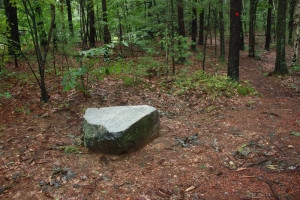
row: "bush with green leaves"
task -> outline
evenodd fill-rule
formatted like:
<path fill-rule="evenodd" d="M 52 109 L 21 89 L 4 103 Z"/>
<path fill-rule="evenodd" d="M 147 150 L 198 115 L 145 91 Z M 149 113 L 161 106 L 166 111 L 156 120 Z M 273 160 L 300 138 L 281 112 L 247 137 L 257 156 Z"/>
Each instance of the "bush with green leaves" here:
<path fill-rule="evenodd" d="M 97 80 L 103 78 L 101 77 L 105 74 L 109 74 L 110 72 L 107 68 L 100 66 L 93 67 L 99 62 L 99 61 L 102 57 L 106 58 L 105 57 L 111 54 L 113 54 L 113 50 L 112 49 L 116 46 L 112 43 L 110 44 L 106 44 L 98 48 L 93 48 L 85 51 L 81 51 L 79 56 L 78 54 L 77 59 L 78 64 L 79 62 L 79 68 L 71 68 L 66 72 L 65 73 L 61 84 L 64 86 L 63 91 L 64 92 L 74 89 L 81 92 L 86 96 L 87 95 L 88 81 L 88 77 L 90 72 Z"/>
<path fill-rule="evenodd" d="M 84 78 L 88 71 L 88 69 L 86 65 L 82 65 L 80 68 L 76 69 L 77 68 L 72 68 L 70 69 L 66 72 L 65 73 L 61 84 L 64 86 L 63 91 L 64 92 L 68 91 L 72 89 L 75 89 L 84 93 L 87 93 L 84 81 Z"/>

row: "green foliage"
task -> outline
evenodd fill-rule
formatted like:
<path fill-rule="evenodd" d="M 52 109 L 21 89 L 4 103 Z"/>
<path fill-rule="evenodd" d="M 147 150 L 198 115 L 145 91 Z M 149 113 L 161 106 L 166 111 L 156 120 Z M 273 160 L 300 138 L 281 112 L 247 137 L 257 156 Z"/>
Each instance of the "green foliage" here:
<path fill-rule="evenodd" d="M 183 95 L 187 94 L 192 91 L 197 94 L 201 94 L 205 93 L 214 98 L 222 96 L 231 97 L 237 94 L 246 95 L 252 95 L 256 94 L 255 92 L 247 82 L 240 84 L 232 81 L 228 76 L 206 74 L 202 71 L 198 71 L 189 76 L 184 69 L 181 73 L 176 76 L 171 93 L 175 95 Z"/>
<path fill-rule="evenodd" d="M 3 92 L 5 93 L 0 93 L 0 97 L 6 98 L 7 99 L 12 98 L 12 95 L 8 92 Z"/>
<path fill-rule="evenodd" d="M 71 146 L 66 146 L 64 149 L 64 153 L 69 154 L 78 154 L 79 152 L 78 148 Z"/>
<path fill-rule="evenodd" d="M 14 112 L 18 113 L 29 114 L 31 113 L 31 110 L 25 106 L 24 106 L 20 108 L 16 107 L 14 108 Z"/>
<path fill-rule="evenodd" d="M 124 86 L 128 87 L 135 86 L 142 82 L 142 80 L 138 78 L 129 76 L 121 76 L 120 79 L 122 79 L 124 82 Z"/>
<path fill-rule="evenodd" d="M 297 65 L 291 68 L 292 71 L 300 72 L 300 64 L 298 65 Z"/>
<path fill-rule="evenodd" d="M 297 136 L 295 137 L 300 137 L 300 133 L 294 132 L 296 131 L 292 131 L 291 134 L 292 135 Z"/>
<path fill-rule="evenodd" d="M 88 69 L 86 65 L 84 65 L 77 69 L 73 68 L 69 70 L 65 73 L 61 84 L 64 86 L 63 91 L 64 92 L 68 91 L 72 89 L 76 89 L 77 90 L 85 93 L 86 91 L 86 89 L 84 83 L 84 77 L 88 71 Z"/>
<path fill-rule="evenodd" d="M 255 92 L 254 89 L 253 89 L 250 87 L 242 85 L 240 85 L 237 87 L 237 91 L 240 95 L 247 96 L 254 93 Z"/>

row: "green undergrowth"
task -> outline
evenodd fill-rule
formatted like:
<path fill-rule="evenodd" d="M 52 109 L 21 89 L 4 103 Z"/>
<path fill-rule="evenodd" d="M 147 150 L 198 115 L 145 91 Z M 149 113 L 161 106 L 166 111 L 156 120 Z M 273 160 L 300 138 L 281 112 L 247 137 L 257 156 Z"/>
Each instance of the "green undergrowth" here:
<path fill-rule="evenodd" d="M 237 95 L 248 96 L 256 95 L 258 94 L 251 86 L 247 81 L 245 81 L 238 83 L 232 81 L 229 77 L 221 75 L 214 75 L 206 73 L 202 71 L 198 71 L 189 76 L 185 70 L 174 77 L 175 80 L 172 82 L 172 86 L 168 93 L 175 95 L 186 95 L 192 92 L 200 95 L 207 94 L 213 98 L 216 98 L 221 96 L 225 96 L 230 98 Z M 169 86 L 162 84 L 162 86 Z"/>

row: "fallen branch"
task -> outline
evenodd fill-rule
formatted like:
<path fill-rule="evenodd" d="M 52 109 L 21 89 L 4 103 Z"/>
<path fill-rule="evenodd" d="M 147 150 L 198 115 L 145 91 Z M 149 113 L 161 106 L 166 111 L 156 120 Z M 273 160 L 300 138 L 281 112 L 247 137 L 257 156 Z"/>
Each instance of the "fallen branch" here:
<path fill-rule="evenodd" d="M 248 165 L 249 166 L 245 166 L 248 168 L 258 165 L 262 164 L 263 163 L 268 161 L 268 159 L 263 159 L 258 161 L 257 161 Z"/>
<path fill-rule="evenodd" d="M 265 181 L 262 177 L 258 177 L 258 179 L 266 183 L 270 188 L 272 192 L 273 197 L 277 200 L 281 200 L 280 196 L 279 196 L 274 187 L 272 183 L 270 182 L 272 181 L 266 180 Z"/>

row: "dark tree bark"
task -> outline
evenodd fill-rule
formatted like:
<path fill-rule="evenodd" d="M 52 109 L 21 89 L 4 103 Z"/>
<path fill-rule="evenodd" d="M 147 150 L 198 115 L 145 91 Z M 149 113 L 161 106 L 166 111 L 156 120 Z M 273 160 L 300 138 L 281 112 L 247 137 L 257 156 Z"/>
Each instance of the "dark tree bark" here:
<path fill-rule="evenodd" d="M 296 4 L 296 0 L 290 0 L 289 3 L 290 3 L 289 10 L 289 24 L 288 28 L 289 30 L 288 43 L 289 45 L 293 45 L 293 31 L 294 17 L 294 13 Z"/>
<path fill-rule="evenodd" d="M 220 24 L 219 28 L 220 36 L 220 62 L 225 61 L 225 39 L 224 35 L 225 35 L 224 25 L 223 8 L 223 0 L 219 0 L 220 7 L 219 16 Z"/>
<path fill-rule="evenodd" d="M 93 0 L 89 0 L 87 1 L 88 5 L 87 4 L 88 9 L 87 13 L 89 21 L 89 26 L 90 30 L 89 37 L 89 42 L 91 47 L 95 47 L 95 41 L 96 35 L 95 22 L 94 5 Z"/>
<path fill-rule="evenodd" d="M 40 81 L 37 77 L 35 72 L 32 67 L 30 67 L 30 63 L 28 62 L 30 68 L 33 74 L 34 75 L 41 90 L 41 101 L 45 103 L 49 101 L 50 97 L 47 91 L 45 83 L 45 70 L 46 60 L 52 35 L 53 28 L 55 20 L 55 10 L 54 5 L 51 4 L 52 17 L 50 27 L 48 33 L 48 40 L 47 38 L 46 43 L 43 54 L 38 40 L 38 25 L 34 11 L 30 2 L 30 0 L 22 0 L 25 9 L 27 21 L 28 21 L 28 24 L 32 24 L 32 26 L 30 26 L 31 30 L 30 31 L 34 46 L 37 59 L 38 67 L 40 77 Z M 25 58 L 24 54 L 22 54 Z"/>
<path fill-rule="evenodd" d="M 198 43 L 199 45 L 203 45 L 204 43 L 204 10 L 203 8 L 200 12 L 199 17 L 199 36 Z"/>
<path fill-rule="evenodd" d="M 299 55 L 298 53 L 300 41 L 300 33 L 299 29 L 300 23 L 300 0 L 297 0 L 295 7 L 294 18 L 294 25 L 293 23 L 294 31 L 294 38 L 293 53 L 291 67 L 295 67 L 295 66 L 299 65 Z"/>
<path fill-rule="evenodd" d="M 174 4 L 173 0 L 171 0 L 171 34 L 172 50 L 172 73 L 174 74 L 176 73 L 175 64 L 175 57 L 174 42 L 173 44 L 174 40 L 174 21 L 173 23 L 174 15 Z"/>
<path fill-rule="evenodd" d="M 74 36 L 74 32 L 72 18 L 72 12 L 70 0 L 66 0 L 66 1 L 68 16 L 69 29 L 72 37 Z"/>
<path fill-rule="evenodd" d="M 273 4 L 272 0 L 269 0 L 269 5 L 268 10 L 267 21 L 266 36 L 265 46 L 265 50 L 269 51 L 270 50 L 271 36 L 271 30 L 272 18 L 272 14 Z"/>
<path fill-rule="evenodd" d="M 197 40 L 196 42 L 197 32 L 197 11 L 195 5 L 194 5 L 192 9 L 193 16 L 191 17 L 193 17 L 192 20 L 192 29 L 191 33 L 192 41 L 191 49 L 194 51 L 196 51 L 196 44 Z M 198 0 L 194 0 L 195 4 L 197 1 Z"/>
<path fill-rule="evenodd" d="M 35 10 L 37 18 L 36 20 L 37 22 L 38 33 L 40 41 L 40 45 L 43 47 L 46 47 L 47 43 L 47 35 L 45 30 L 44 25 L 43 17 L 42 8 L 39 2 L 36 4 L 35 5 Z"/>
<path fill-rule="evenodd" d="M 287 68 L 285 54 L 285 47 L 286 27 L 286 16 L 287 0 L 279 0 L 278 3 L 277 21 L 276 38 L 276 61 L 275 68 L 273 72 L 273 74 L 285 74 L 289 73 Z"/>
<path fill-rule="evenodd" d="M 184 37 L 185 37 L 185 31 L 184 16 L 183 1 L 184 0 L 177 0 L 177 4 L 178 20 L 178 34 Z"/>
<path fill-rule="evenodd" d="M 228 68 L 228 76 L 232 78 L 235 81 L 239 81 L 239 59 L 240 43 L 241 23 L 240 15 L 241 13 L 241 0 L 231 0 L 230 3 L 230 36 L 229 47 Z"/>
<path fill-rule="evenodd" d="M 250 4 L 249 21 L 249 57 L 255 57 L 255 33 L 256 17 L 256 13 L 258 0 L 250 0 Z"/>
<path fill-rule="evenodd" d="M 8 33 L 6 37 L 7 37 L 9 46 L 8 45 L 9 55 L 15 56 L 19 53 L 20 45 L 19 30 L 18 25 L 17 6 L 15 1 L 4 0 L 5 16 L 6 14 L 7 22 L 7 33 Z"/>
<path fill-rule="evenodd" d="M 106 4 L 106 0 L 102 0 L 102 9 L 103 13 L 104 29 L 104 43 L 107 44 L 111 43 L 111 37 L 108 26 L 107 10 Z"/>
<path fill-rule="evenodd" d="M 54 53 L 54 49 L 57 50 L 57 34 L 56 23 L 56 19 L 53 24 L 53 39 L 52 40 L 54 48 L 53 51 Z M 50 5 L 51 7 L 51 11 L 55 13 L 56 12 L 52 10 L 56 8 L 52 5 Z M 56 72 L 55 73 L 56 75 Z"/>
<path fill-rule="evenodd" d="M 80 16 L 81 24 L 80 22 L 81 30 L 80 32 L 83 45 L 86 45 L 87 43 L 87 36 L 88 38 L 87 29 L 87 25 L 85 17 L 85 0 L 80 0 Z"/>
<path fill-rule="evenodd" d="M 240 50 L 245 50 L 244 34 L 244 31 L 243 31 L 245 29 L 246 31 L 246 23 L 243 24 L 243 23 L 241 19 L 240 21 L 241 25 L 240 41 Z M 241 15 L 243 12 L 243 1 L 241 1 Z M 243 28 L 243 25 L 244 25 L 244 29 Z"/>

